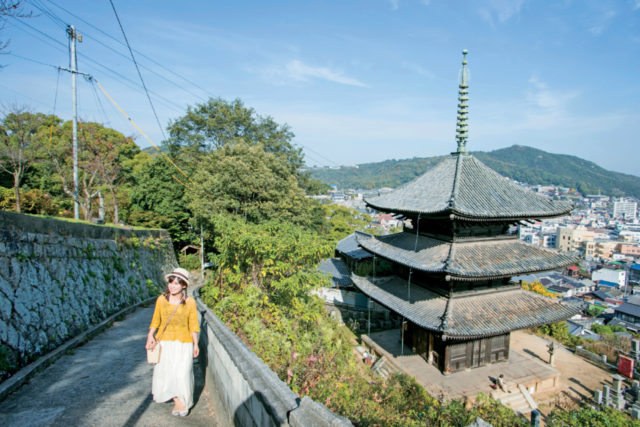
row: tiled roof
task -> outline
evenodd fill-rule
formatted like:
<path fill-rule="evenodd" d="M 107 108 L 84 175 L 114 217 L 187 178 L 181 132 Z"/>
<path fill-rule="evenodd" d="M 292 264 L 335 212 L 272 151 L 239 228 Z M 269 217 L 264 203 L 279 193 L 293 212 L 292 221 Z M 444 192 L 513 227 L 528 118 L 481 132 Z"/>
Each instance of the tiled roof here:
<path fill-rule="evenodd" d="M 450 299 L 414 284 L 408 291 L 408 282 L 397 277 L 376 279 L 374 283 L 367 278 L 352 275 L 352 281 L 364 293 L 379 303 L 400 314 L 409 320 L 429 330 L 440 332 L 447 338 L 470 338 L 502 334 L 511 331 L 564 320 L 579 312 L 581 306 L 545 297 L 522 289 L 516 286 L 509 286 L 501 290 L 494 289 Z"/>
<path fill-rule="evenodd" d="M 497 173 L 469 154 L 454 153 L 418 178 L 389 193 L 365 199 L 366 203 L 373 208 L 384 211 L 408 214 L 434 214 L 451 213 L 464 218 L 481 219 L 522 218 L 540 218 L 558 216 L 568 214 L 572 207 L 569 202 L 553 200 L 524 189 Z"/>
<path fill-rule="evenodd" d="M 329 274 L 334 285 L 338 287 L 346 287 L 353 286 L 350 275 L 352 275 L 347 265 L 339 258 L 332 258 L 321 261 L 318 267 L 318 271 Z"/>
<path fill-rule="evenodd" d="M 576 256 L 530 245 L 514 238 L 481 240 L 475 241 L 449 242 L 421 235 L 409 232 L 402 232 L 378 237 L 356 231 L 356 238 L 361 247 L 375 254 L 406 266 L 428 272 L 443 272 L 454 276 L 474 278 L 487 277 L 506 277 L 531 272 L 550 270 L 571 264 L 576 261 Z"/>
<path fill-rule="evenodd" d="M 640 306 L 630 303 L 626 302 L 617 307 L 614 308 L 614 312 L 618 312 L 634 316 L 640 318 Z"/>
<path fill-rule="evenodd" d="M 611 298 L 611 295 L 603 291 L 592 291 L 594 292 L 590 292 L 590 294 L 603 301 L 604 301 L 607 299 Z"/>
<path fill-rule="evenodd" d="M 354 259 L 361 259 L 371 257 L 371 254 L 361 248 L 358 244 L 356 239 L 355 234 L 351 234 L 338 242 L 336 246 L 337 251 L 342 253 Z"/>

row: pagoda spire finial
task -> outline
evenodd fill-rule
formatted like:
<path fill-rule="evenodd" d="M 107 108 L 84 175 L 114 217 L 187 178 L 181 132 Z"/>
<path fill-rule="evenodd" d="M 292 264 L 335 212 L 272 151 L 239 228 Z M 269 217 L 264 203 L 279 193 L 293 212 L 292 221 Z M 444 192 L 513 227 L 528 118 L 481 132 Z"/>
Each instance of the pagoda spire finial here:
<path fill-rule="evenodd" d="M 457 153 L 462 153 L 466 152 L 466 146 L 468 135 L 468 122 L 467 124 L 468 116 L 468 86 L 467 81 L 468 79 L 467 62 L 466 56 L 468 52 L 465 48 L 462 52 L 463 56 L 462 64 L 461 79 L 459 86 L 459 90 L 458 103 L 456 132 L 457 148 Z"/>

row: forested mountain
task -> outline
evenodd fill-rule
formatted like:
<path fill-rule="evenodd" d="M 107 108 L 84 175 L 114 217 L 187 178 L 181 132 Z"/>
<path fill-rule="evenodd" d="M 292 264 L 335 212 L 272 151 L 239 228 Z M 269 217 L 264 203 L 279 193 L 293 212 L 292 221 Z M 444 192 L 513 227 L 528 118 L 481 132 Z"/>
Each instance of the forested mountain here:
<path fill-rule="evenodd" d="M 640 197 L 640 177 L 606 170 L 592 162 L 570 155 L 554 154 L 526 146 L 515 145 L 507 148 L 486 152 L 472 152 L 477 158 L 499 173 L 515 180 L 531 184 L 554 185 L 575 188 L 583 194 L 595 194 L 599 192 L 607 195 Z M 436 164 L 443 156 L 423 158 L 415 158 L 403 160 L 388 160 L 383 162 L 362 164 L 357 167 L 343 167 L 339 169 L 311 169 L 312 177 L 330 184 L 336 184 L 341 188 L 363 188 L 368 189 L 384 187 L 396 187 L 417 177 Z"/>

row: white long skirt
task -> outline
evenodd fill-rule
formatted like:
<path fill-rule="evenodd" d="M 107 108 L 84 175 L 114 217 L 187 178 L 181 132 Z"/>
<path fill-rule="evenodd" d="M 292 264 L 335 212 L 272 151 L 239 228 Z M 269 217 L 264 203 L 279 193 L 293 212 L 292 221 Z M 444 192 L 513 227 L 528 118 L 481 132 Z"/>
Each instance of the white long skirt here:
<path fill-rule="evenodd" d="M 152 385 L 152 394 L 155 402 L 162 403 L 177 397 L 182 401 L 187 409 L 191 408 L 193 401 L 194 378 L 193 375 L 193 343 L 185 343 L 178 341 L 158 341 L 161 348 L 161 353 L 160 362 L 154 366 Z"/>

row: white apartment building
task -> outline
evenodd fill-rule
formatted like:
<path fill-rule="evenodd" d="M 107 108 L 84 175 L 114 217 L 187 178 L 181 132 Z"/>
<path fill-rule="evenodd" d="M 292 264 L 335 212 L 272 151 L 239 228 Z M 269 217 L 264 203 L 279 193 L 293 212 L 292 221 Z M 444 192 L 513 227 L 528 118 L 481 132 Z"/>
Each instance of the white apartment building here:
<path fill-rule="evenodd" d="M 637 216 L 637 203 L 627 199 L 622 199 L 613 202 L 613 218 L 623 218 L 626 220 L 635 220 Z"/>
<path fill-rule="evenodd" d="M 610 269 L 602 268 L 604 269 L 597 270 L 592 273 L 592 280 L 595 281 L 603 280 L 606 281 L 616 283 L 621 287 L 625 286 L 626 275 L 626 271 L 622 270 L 618 270 Z"/>

